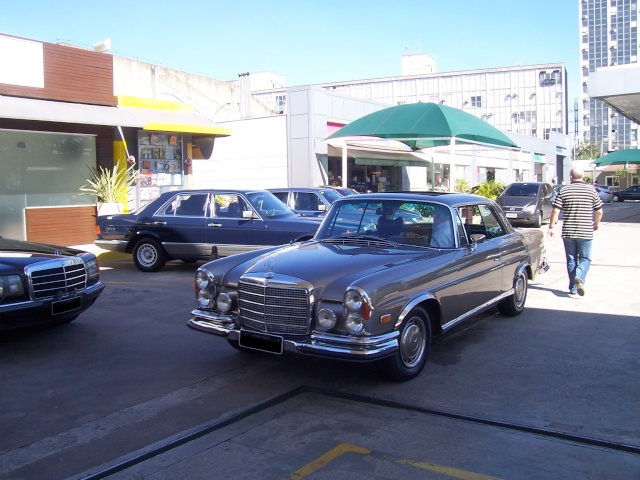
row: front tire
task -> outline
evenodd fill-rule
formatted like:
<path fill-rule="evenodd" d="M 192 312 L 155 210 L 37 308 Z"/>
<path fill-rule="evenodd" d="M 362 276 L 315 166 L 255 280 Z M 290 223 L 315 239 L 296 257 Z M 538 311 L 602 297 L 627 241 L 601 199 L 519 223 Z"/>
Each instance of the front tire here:
<path fill-rule="evenodd" d="M 533 225 L 535 228 L 539 228 L 542 226 L 542 222 L 543 218 L 542 212 L 538 211 L 536 215 L 536 217 L 533 223 Z"/>
<path fill-rule="evenodd" d="M 619 196 L 614 194 L 613 198 L 612 199 L 613 202 L 621 202 L 623 201 Z"/>
<path fill-rule="evenodd" d="M 167 260 L 167 256 L 161 245 L 153 239 L 145 238 L 137 242 L 133 250 L 133 259 L 137 268 L 144 272 L 156 272 L 163 268 Z"/>
<path fill-rule="evenodd" d="M 392 356 L 385 359 L 385 372 L 387 377 L 392 380 L 400 382 L 412 379 L 418 375 L 422 370 L 427 360 L 431 341 L 431 326 L 429 317 L 424 309 L 417 307 L 412 310 L 406 317 L 400 330 L 399 343 L 399 350 Z"/>
<path fill-rule="evenodd" d="M 519 315 L 524 310 L 528 289 L 528 278 L 525 269 L 519 272 L 514 280 L 514 293 L 500 302 L 497 306 L 500 313 L 505 316 L 513 317 Z"/>

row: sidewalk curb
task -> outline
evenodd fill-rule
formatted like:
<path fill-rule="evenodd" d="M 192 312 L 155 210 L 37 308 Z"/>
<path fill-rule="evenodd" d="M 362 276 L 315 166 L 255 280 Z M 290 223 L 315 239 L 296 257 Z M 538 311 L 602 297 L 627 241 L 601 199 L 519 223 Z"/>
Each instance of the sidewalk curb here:
<path fill-rule="evenodd" d="M 125 260 L 131 260 L 131 254 L 110 251 L 102 249 L 93 244 L 87 244 L 83 245 L 76 245 L 69 247 L 89 252 L 95 254 L 101 264 L 114 261 Z"/>

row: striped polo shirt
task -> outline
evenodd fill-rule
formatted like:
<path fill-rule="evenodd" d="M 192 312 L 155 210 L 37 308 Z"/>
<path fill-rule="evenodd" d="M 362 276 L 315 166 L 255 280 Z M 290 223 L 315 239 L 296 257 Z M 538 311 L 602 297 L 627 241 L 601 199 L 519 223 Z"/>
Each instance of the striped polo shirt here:
<path fill-rule="evenodd" d="M 586 239 L 593 239 L 593 212 L 602 208 L 602 201 L 599 195 L 593 186 L 580 181 L 578 181 L 562 187 L 559 192 L 554 201 L 553 206 L 562 210 L 563 214 L 562 237 Z"/>

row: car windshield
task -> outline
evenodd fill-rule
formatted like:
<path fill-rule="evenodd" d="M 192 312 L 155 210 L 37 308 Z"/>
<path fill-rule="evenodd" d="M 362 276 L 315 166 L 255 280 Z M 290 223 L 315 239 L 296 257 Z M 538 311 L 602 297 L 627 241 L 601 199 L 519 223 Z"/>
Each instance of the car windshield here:
<path fill-rule="evenodd" d="M 320 192 L 321 194 L 330 204 L 342 197 L 341 195 L 334 190 L 326 189 L 328 190 L 323 190 Z"/>
<path fill-rule="evenodd" d="M 539 189 L 539 185 L 535 184 L 523 183 L 515 183 L 508 186 L 506 190 L 504 191 L 503 196 L 517 196 L 536 197 Z"/>
<path fill-rule="evenodd" d="M 447 228 L 452 229 L 452 217 L 448 207 L 436 203 L 415 201 L 407 202 L 396 200 L 370 201 L 359 201 L 356 196 L 350 196 L 351 201 L 341 201 L 334 205 L 329 216 L 322 225 L 316 237 L 320 239 L 330 239 L 362 236 L 395 241 L 401 243 L 411 243 L 405 239 L 418 237 L 429 238 L 438 218 L 443 222 L 447 223 Z"/>
<path fill-rule="evenodd" d="M 258 192 L 253 192 L 246 194 L 249 200 L 257 211 L 264 217 L 275 217 L 279 216 L 290 215 L 294 213 L 291 209 L 281 202 L 276 196 L 269 192 L 263 191 Z"/>

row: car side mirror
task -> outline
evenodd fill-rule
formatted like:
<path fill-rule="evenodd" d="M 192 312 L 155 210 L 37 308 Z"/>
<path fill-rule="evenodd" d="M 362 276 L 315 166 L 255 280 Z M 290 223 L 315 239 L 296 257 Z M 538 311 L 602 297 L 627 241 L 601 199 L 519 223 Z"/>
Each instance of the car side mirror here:
<path fill-rule="evenodd" d="M 318 206 L 318 210 L 321 211 L 326 211 L 327 209 L 326 205 L 322 203 L 321 202 Z"/>
<path fill-rule="evenodd" d="M 483 234 L 482 234 L 474 233 L 476 234 L 471 234 L 470 238 L 472 243 L 479 244 L 484 242 L 486 238 L 487 237 Z"/>
<path fill-rule="evenodd" d="M 253 211 L 251 210 L 243 210 L 242 213 L 242 218 L 246 219 L 250 219 L 254 218 Z"/>

